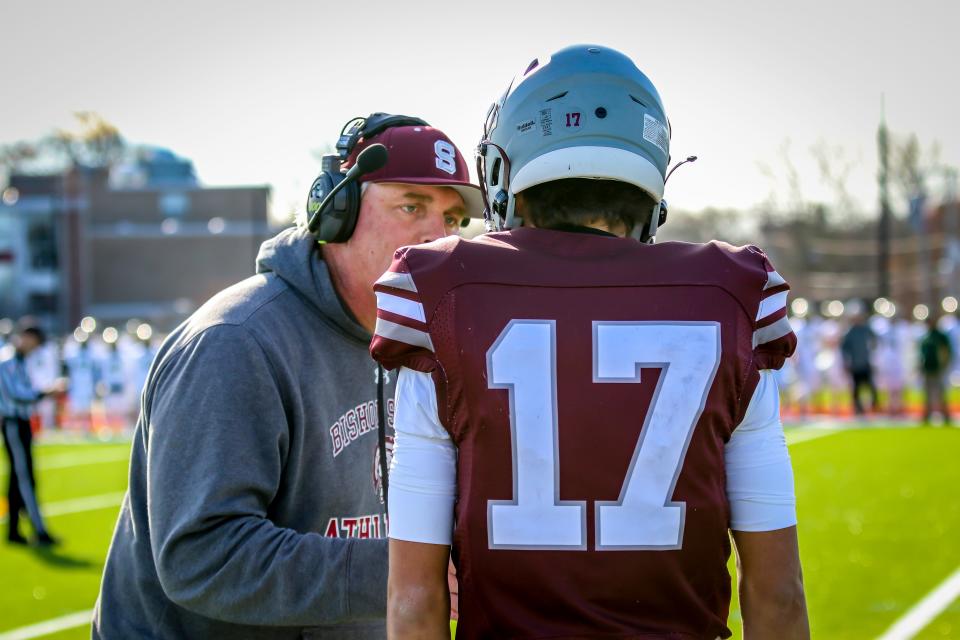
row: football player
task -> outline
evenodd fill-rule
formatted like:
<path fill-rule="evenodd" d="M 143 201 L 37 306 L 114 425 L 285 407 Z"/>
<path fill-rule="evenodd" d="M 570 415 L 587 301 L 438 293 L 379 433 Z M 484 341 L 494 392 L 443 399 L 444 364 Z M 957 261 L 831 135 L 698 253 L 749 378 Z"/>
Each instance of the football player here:
<path fill-rule="evenodd" d="M 458 638 L 726 638 L 731 587 L 727 568 L 731 529 L 738 557 L 741 612 L 746 638 L 807 638 L 809 633 L 798 551 L 793 478 L 780 420 L 774 375 L 797 344 L 786 315 L 787 284 L 759 249 L 718 243 L 652 243 L 665 217 L 663 193 L 669 158 L 670 129 L 659 95 L 647 77 L 624 54 L 599 46 L 574 46 L 532 62 L 491 109 L 478 151 L 478 167 L 488 201 L 488 220 L 498 231 L 471 241 L 449 238 L 398 251 L 390 270 L 377 282 L 378 320 L 370 352 L 387 368 L 399 368 L 394 459 L 391 476 L 388 632 L 392 638 L 441 638 L 447 635 L 447 557 L 452 544 L 460 591 Z"/>

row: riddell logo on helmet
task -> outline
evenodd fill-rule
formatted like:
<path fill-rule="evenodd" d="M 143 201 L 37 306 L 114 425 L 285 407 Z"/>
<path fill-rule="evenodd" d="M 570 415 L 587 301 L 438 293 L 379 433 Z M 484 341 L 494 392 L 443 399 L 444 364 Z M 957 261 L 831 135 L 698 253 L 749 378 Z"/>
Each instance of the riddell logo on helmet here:
<path fill-rule="evenodd" d="M 533 119 L 528 119 L 516 125 L 517 132 L 522 134 L 533 130 L 537 122 Z"/>

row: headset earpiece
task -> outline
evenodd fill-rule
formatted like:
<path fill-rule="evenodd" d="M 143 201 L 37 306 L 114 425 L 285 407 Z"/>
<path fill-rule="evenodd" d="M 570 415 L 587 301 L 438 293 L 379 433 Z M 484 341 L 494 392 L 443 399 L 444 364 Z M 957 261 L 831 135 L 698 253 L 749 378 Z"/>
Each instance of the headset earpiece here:
<path fill-rule="evenodd" d="M 359 212 L 360 196 L 360 186 L 352 181 L 333 197 L 333 202 L 322 212 L 315 236 L 319 242 L 328 243 L 346 242 L 351 236 L 356 226 Z M 309 220 L 318 209 L 318 205 L 331 190 L 344 180 L 344 173 L 337 171 L 324 171 L 315 180 L 311 188 L 307 206 L 307 216 Z"/>
<path fill-rule="evenodd" d="M 360 186 L 352 181 L 334 196 L 333 200 L 320 215 L 320 222 L 315 233 L 317 240 L 324 243 L 347 242 L 355 229 L 359 212 L 360 194 Z M 309 192 L 306 209 L 307 219 L 310 220 L 319 209 L 319 205 L 330 191 L 344 180 L 345 174 L 340 171 L 340 163 L 338 154 L 324 155 L 322 162 L 322 172 L 314 181 Z"/>
<path fill-rule="evenodd" d="M 509 201 L 509 195 L 502 189 L 496 193 L 492 203 L 492 212 L 502 218 L 505 218 L 507 214 L 507 209 Z"/>

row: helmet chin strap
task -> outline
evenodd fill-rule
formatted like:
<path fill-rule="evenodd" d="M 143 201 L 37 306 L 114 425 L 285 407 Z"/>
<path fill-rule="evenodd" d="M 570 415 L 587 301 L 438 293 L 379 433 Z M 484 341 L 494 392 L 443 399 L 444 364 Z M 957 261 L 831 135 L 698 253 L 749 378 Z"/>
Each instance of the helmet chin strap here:
<path fill-rule="evenodd" d="M 651 213 L 650 220 L 645 224 L 636 226 L 631 233 L 631 237 L 645 244 L 651 244 L 655 243 L 655 237 L 660 225 L 661 215 L 665 218 L 666 208 L 666 202 L 662 200 L 653 206 Z"/>
<path fill-rule="evenodd" d="M 503 221 L 503 225 L 504 229 L 511 229 L 523 222 L 521 218 L 515 217 L 516 196 L 512 195 L 508 195 L 508 200 L 505 215 Z"/>

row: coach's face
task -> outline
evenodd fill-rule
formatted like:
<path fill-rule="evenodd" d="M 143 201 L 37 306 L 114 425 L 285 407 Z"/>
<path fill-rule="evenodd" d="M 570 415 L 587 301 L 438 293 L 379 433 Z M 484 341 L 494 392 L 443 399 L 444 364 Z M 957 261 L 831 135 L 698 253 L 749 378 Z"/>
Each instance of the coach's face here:
<path fill-rule="evenodd" d="M 356 261 L 353 266 L 362 271 L 363 280 L 371 286 L 390 266 L 395 251 L 402 246 L 415 245 L 458 233 L 462 222 L 467 215 L 463 199 L 457 191 L 449 187 L 432 186 L 398 183 L 372 183 L 367 186 L 361 201 L 360 211 L 355 231 L 349 242 L 354 244 Z"/>
<path fill-rule="evenodd" d="M 335 288 L 359 323 L 372 333 L 376 322 L 376 300 L 372 286 L 390 266 L 395 251 L 402 246 L 415 245 L 458 233 L 461 222 L 467 215 L 463 199 L 455 189 L 449 187 L 420 185 L 404 183 L 370 183 L 363 193 L 357 225 L 348 242 L 323 245 L 323 253 Z"/>

